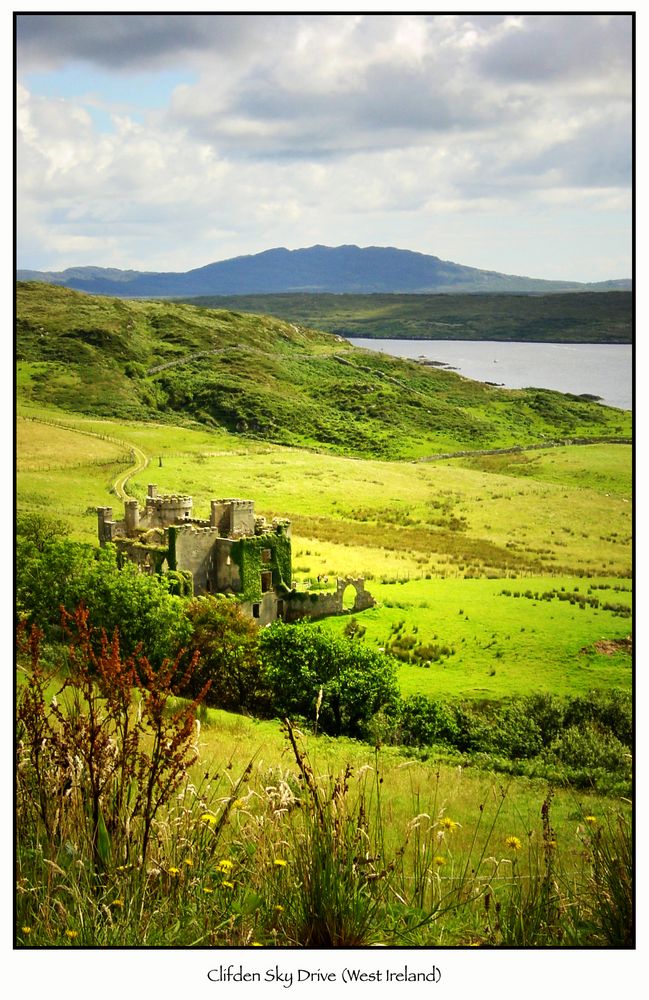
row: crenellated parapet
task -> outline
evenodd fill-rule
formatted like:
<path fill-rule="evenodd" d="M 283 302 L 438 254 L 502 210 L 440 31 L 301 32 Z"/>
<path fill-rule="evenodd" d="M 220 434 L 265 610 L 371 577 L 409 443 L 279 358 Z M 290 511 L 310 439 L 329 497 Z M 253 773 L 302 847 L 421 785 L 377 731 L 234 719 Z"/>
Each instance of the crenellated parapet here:
<path fill-rule="evenodd" d="M 179 493 L 159 494 L 156 484 L 149 484 L 143 509 L 134 498 L 125 501 L 123 520 L 115 521 L 112 507 L 97 507 L 99 544 L 115 543 L 124 558 L 129 559 L 144 573 L 166 573 L 184 588 L 183 593 L 235 595 L 245 610 L 261 625 L 280 619 L 294 621 L 304 617 L 316 618 L 364 610 L 376 604 L 361 578 L 339 578 L 334 592 L 303 592 L 291 587 L 291 523 L 287 518 L 273 517 L 272 521 L 255 514 L 253 500 L 226 498 L 211 500 L 209 519 L 193 518 L 193 501 L 191 496 Z"/>

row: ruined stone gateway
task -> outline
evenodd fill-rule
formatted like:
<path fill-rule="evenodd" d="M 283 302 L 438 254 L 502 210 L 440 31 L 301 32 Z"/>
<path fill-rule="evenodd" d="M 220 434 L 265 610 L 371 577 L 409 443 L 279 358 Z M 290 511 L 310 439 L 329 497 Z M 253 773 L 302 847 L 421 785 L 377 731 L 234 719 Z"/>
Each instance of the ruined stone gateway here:
<path fill-rule="evenodd" d="M 112 507 L 98 507 L 98 535 L 101 546 L 112 542 L 123 556 L 135 563 L 143 573 L 169 573 L 180 593 L 234 595 L 239 601 L 244 611 L 261 625 L 281 619 L 291 622 L 305 617 L 316 618 L 345 613 L 343 603 L 345 593 L 350 586 L 355 594 L 352 612 L 359 612 L 375 605 L 375 600 L 365 588 L 363 578 L 338 578 L 335 592 L 300 592 L 292 584 L 290 521 L 276 518 L 270 523 L 254 513 L 254 504 L 251 500 L 233 499 L 212 500 L 209 521 L 192 517 L 193 497 L 177 494 L 158 495 L 157 486 L 150 484 L 143 511 L 135 499 L 125 500 L 124 520 L 114 521 Z"/>

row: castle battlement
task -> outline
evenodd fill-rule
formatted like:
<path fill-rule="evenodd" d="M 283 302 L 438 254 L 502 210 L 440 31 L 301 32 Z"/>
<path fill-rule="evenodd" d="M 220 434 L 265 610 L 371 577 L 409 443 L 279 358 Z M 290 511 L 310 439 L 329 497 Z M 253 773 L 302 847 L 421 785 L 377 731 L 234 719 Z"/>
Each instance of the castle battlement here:
<path fill-rule="evenodd" d="M 156 485 L 149 483 L 144 510 L 135 499 L 125 500 L 123 520 L 114 520 L 112 506 L 97 507 L 99 540 L 102 545 L 112 543 L 144 573 L 181 572 L 189 581 L 194 594 L 232 594 L 238 597 L 243 609 L 260 624 L 267 624 L 280 618 L 291 622 L 306 617 L 316 618 L 343 613 L 343 600 L 350 586 L 355 591 L 353 610 L 360 611 L 373 606 L 375 602 L 365 589 L 363 580 L 353 577 L 337 579 L 336 592 L 305 595 L 288 589 L 292 581 L 290 520 L 275 516 L 270 522 L 254 512 L 254 502 L 248 499 L 226 498 L 210 500 L 210 520 L 192 517 L 193 498 L 185 493 L 158 494 Z"/>

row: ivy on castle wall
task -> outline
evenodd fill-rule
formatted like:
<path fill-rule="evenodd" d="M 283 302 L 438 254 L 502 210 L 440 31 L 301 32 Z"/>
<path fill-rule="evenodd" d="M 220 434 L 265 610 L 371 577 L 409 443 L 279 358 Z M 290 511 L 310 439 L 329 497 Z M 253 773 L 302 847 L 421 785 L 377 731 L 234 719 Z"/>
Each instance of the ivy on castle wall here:
<path fill-rule="evenodd" d="M 262 600 L 261 573 L 271 571 L 273 586 L 281 588 L 290 587 L 292 569 L 291 558 L 291 541 L 283 532 L 243 538 L 234 543 L 231 550 L 231 557 L 239 568 L 242 586 L 242 590 L 238 596 L 240 600 L 256 604 Z M 271 562 L 263 562 L 262 553 L 264 549 L 271 549 Z"/>
<path fill-rule="evenodd" d="M 167 530 L 168 541 L 167 554 L 167 562 L 170 570 L 177 570 L 177 558 L 176 545 L 178 529 L 174 526 L 169 526 Z"/>

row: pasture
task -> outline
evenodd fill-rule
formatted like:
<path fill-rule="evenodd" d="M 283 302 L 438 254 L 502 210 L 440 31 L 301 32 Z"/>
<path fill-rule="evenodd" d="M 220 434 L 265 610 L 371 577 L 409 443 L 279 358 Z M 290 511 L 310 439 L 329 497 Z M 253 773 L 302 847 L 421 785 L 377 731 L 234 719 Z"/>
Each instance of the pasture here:
<path fill-rule="evenodd" d="M 364 641 L 399 655 L 401 692 L 490 700 L 541 691 L 570 695 L 601 687 L 630 687 L 630 647 L 622 642 L 631 632 L 631 448 L 621 445 L 573 446 L 538 452 L 419 463 L 388 462 L 341 457 L 249 441 L 221 431 L 95 419 L 32 407 L 23 409 L 18 421 L 18 509 L 57 513 L 76 539 L 92 541 L 96 538 L 95 506 L 114 503 L 117 517 L 122 507 L 110 491 L 113 480 L 127 469 L 130 444 L 145 450 L 150 466 L 128 482 L 128 492 L 143 501 L 147 482 L 156 482 L 160 490 L 192 493 L 196 516 L 206 516 L 212 496 L 237 496 L 254 498 L 258 513 L 289 516 L 293 524 L 293 577 L 301 587 L 331 587 L 336 576 L 364 575 L 379 605 L 358 618 L 366 630 Z M 323 626 L 339 633 L 349 619 L 329 619 Z M 602 640 L 614 642 L 603 651 Z"/>

